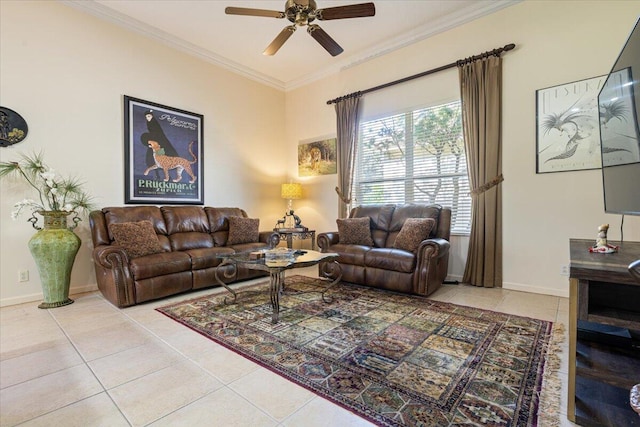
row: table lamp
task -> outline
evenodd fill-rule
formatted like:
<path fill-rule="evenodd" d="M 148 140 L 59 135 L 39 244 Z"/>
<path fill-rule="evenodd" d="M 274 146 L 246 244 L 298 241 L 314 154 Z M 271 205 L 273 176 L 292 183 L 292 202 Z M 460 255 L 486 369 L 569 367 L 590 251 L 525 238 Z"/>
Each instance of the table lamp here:
<path fill-rule="evenodd" d="M 296 199 L 300 199 L 302 196 L 302 185 L 298 183 L 285 183 L 287 184 L 282 184 L 281 189 L 281 197 L 284 199 L 288 199 L 288 206 L 287 211 L 292 211 L 292 200 Z"/>
<path fill-rule="evenodd" d="M 294 214 L 292 203 L 293 200 L 302 198 L 302 185 L 298 183 L 286 183 L 281 185 L 281 197 L 288 200 L 287 210 L 283 219 L 278 221 L 275 228 L 304 228 L 301 224 L 300 218 Z"/>

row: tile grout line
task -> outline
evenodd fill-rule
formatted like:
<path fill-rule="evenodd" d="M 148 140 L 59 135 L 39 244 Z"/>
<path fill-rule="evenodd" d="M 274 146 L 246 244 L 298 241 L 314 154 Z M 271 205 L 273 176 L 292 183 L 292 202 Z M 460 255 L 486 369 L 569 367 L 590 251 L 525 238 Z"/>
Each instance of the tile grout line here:
<path fill-rule="evenodd" d="M 99 383 L 110 400 L 130 426 L 134 425 L 132 421 L 125 414 L 117 403 L 113 398 L 110 392 L 91 367 L 88 362 L 83 356 L 63 327 L 55 316 L 51 313 L 49 313 L 88 369 L 89 369 L 94 377 Z M 178 355 L 192 363 L 197 364 L 181 352 L 138 321 L 130 316 L 122 310 L 115 310 L 119 315 L 136 325 L 142 328 L 144 331 L 152 336 L 154 340 L 158 340 L 169 347 Z M 166 416 L 191 404 L 218 390 L 212 391 L 197 399 L 184 405 L 181 407 L 150 422 L 147 425 L 153 424 Z M 150 373 L 131 379 L 112 388 L 116 388 L 144 377 Z M 144 345 L 145 344 L 129 348 L 116 353 L 104 356 L 95 360 L 110 356 Z M 176 362 L 154 372 L 159 372 L 181 362 Z M 72 405 L 95 395 L 93 395 L 64 406 L 65 407 Z M 98 298 L 103 304 L 107 302 L 98 294 Z M 210 373 L 206 373 L 218 380 L 224 387 L 224 383 Z M 204 371 L 206 371 L 201 366 L 197 366 Z M 52 413 L 62 408 L 56 408 Z"/>
<path fill-rule="evenodd" d="M 31 421 L 49 414 L 74 405 L 78 403 L 99 395 L 102 393 L 106 394 L 120 413 L 130 426 L 132 426 L 132 424 L 109 394 L 107 389 L 97 376 L 75 344 L 67 332 L 53 313 L 48 309 L 48 314 L 55 323 L 79 357 L 84 365 L 91 373 L 102 389 L 102 391 L 71 402 L 65 405 L 44 413 L 40 414 L 37 416 L 21 422 L 19 423 L 22 424 Z M 48 375 L 70 369 L 71 367 L 63 369 L 47 374 Z"/>
<path fill-rule="evenodd" d="M 205 368 L 197 361 L 187 355 L 136 319 L 132 317 L 127 313 L 123 312 L 122 315 L 146 331 L 156 339 L 172 350 L 183 359 L 196 366 L 207 375 L 219 382 L 222 386 L 205 394 L 197 399 L 182 406 L 169 413 L 164 415 L 148 424 L 152 424 L 168 416 L 173 413 L 189 406 L 222 389 L 226 389 L 242 399 L 259 411 L 277 423 L 278 421 L 271 416 L 241 394 L 237 392 L 227 384 L 220 378 Z M 159 312 L 158 312 L 155 307 L 151 309 L 160 316 L 170 318 Z M 249 373 L 235 379 L 232 383 L 246 377 Z M 169 305 L 180 301 L 176 300 L 168 303 Z M 217 346 L 221 345 L 214 341 L 210 341 Z M 185 295 L 186 299 L 194 298 Z M 183 325 L 187 330 L 192 331 L 191 329 Z M 198 334 L 194 330 L 193 333 Z"/>

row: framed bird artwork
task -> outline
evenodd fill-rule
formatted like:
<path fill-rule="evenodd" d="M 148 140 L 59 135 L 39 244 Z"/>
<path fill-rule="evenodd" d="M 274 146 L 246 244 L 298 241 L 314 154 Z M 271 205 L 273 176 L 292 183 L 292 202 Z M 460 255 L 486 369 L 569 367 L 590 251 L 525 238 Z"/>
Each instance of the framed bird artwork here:
<path fill-rule="evenodd" d="M 597 169 L 601 168 L 601 158 L 600 141 L 598 95 L 607 76 L 600 76 L 574 82 L 537 90 L 536 95 L 536 121 L 537 125 L 536 134 L 537 152 L 536 173 L 542 173 Z"/>

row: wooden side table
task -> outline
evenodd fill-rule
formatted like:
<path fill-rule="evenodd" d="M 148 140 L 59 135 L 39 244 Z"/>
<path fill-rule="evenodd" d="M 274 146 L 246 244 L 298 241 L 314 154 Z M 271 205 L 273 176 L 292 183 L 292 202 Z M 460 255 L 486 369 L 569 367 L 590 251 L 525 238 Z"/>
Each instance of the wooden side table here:
<path fill-rule="evenodd" d="M 638 416 L 630 406 L 630 391 L 638 381 L 640 370 L 640 353 L 638 349 L 640 333 L 640 285 L 628 271 L 628 266 L 640 257 L 640 242 L 623 242 L 617 253 L 607 254 L 590 253 L 588 248 L 593 245 L 593 240 L 571 239 L 569 338 L 569 364 L 567 418 L 581 426 L 603 426 L 612 427 L 637 425 Z"/>
<path fill-rule="evenodd" d="M 316 250 L 316 230 L 306 230 L 302 231 L 294 230 L 285 230 L 273 229 L 280 234 L 281 242 L 286 240 L 288 249 L 292 249 L 294 239 L 299 240 L 304 240 L 311 239 L 311 250 Z"/>

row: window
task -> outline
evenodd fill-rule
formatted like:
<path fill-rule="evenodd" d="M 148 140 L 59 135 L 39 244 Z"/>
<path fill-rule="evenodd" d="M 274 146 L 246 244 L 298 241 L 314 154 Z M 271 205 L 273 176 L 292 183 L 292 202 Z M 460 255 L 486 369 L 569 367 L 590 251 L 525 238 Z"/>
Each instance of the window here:
<path fill-rule="evenodd" d="M 462 132 L 461 105 L 458 101 L 446 104 L 421 109 L 361 123 L 357 152 L 353 192 L 357 204 L 365 205 L 385 203 L 435 203 L 452 208 L 452 234 L 470 234 L 471 200 Z"/>

